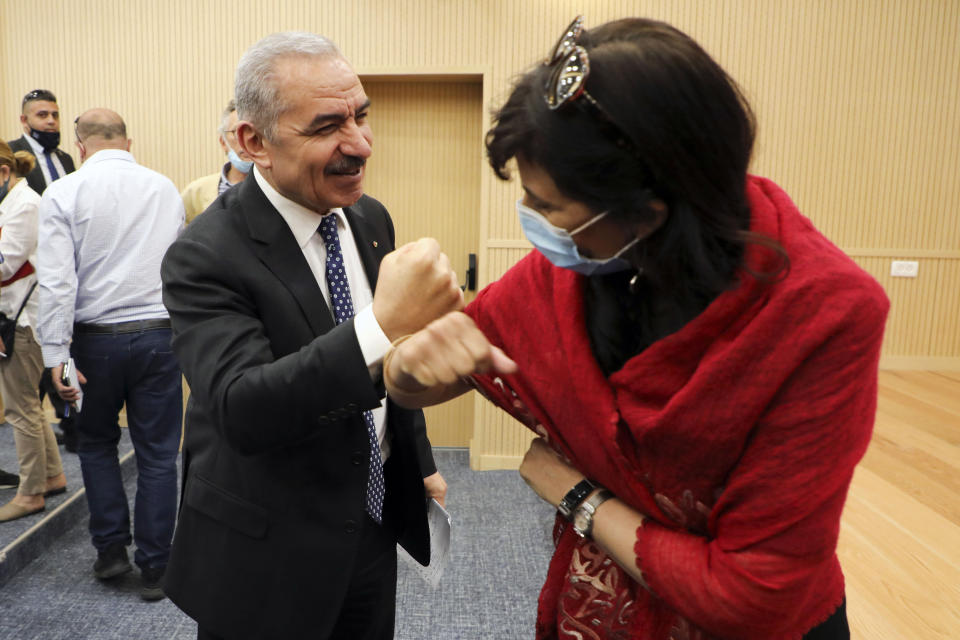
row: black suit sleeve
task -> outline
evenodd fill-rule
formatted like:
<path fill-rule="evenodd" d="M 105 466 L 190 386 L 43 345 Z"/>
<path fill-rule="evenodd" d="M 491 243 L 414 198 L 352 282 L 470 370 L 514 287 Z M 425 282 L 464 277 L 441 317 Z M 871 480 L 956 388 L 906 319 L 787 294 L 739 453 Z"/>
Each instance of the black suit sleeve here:
<path fill-rule="evenodd" d="M 253 254 L 230 246 L 241 238 L 216 243 L 182 237 L 168 250 L 162 265 L 163 297 L 173 325 L 173 345 L 196 402 L 231 447 L 243 453 L 254 454 L 296 444 L 324 427 L 379 405 L 381 397 L 369 374 L 351 320 L 315 338 L 283 284 L 259 264 Z"/>

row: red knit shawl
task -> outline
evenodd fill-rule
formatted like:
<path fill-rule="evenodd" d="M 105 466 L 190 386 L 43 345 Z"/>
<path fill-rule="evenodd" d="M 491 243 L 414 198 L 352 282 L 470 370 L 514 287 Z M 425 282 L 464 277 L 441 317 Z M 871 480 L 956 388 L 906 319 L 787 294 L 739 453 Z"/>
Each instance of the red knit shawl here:
<path fill-rule="evenodd" d="M 517 361 L 520 373 L 501 379 L 478 375 L 483 394 L 550 441 L 580 471 L 649 518 L 637 532 L 636 559 L 650 592 L 607 561 L 603 552 L 558 521 L 556 549 L 540 599 L 536 637 L 631 638 L 796 638 L 827 618 L 844 598 L 843 578 L 836 555 L 841 512 L 854 468 L 867 447 L 875 415 L 878 357 L 889 303 L 880 285 L 816 230 L 781 189 L 766 179 L 750 177 L 747 186 L 753 230 L 777 241 L 791 258 L 789 274 L 770 286 L 746 274 L 678 332 L 658 340 L 607 379 L 592 356 L 585 325 L 582 276 L 553 266 L 534 250 L 498 280 L 483 290 L 467 310 L 487 337 Z M 749 243 L 745 263 L 756 272 L 771 271 L 778 257 L 771 249 Z"/>

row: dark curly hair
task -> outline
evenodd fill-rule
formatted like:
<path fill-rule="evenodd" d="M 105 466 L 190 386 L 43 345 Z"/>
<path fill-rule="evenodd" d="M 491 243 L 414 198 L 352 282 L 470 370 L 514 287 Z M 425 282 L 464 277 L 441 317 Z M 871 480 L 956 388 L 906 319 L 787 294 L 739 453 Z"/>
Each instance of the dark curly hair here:
<path fill-rule="evenodd" d="M 646 19 L 631 18 L 614 21 L 582 33 L 577 42 L 588 51 L 591 71 L 585 86 L 616 128 L 582 107 L 581 99 L 551 111 L 544 100 L 544 86 L 551 70 L 540 64 L 519 78 L 505 104 L 494 114 L 495 124 L 485 136 L 489 162 L 500 179 L 509 179 L 508 162 L 518 155 L 543 168 L 567 197 L 622 219 L 651 220 L 654 215 L 649 203 L 656 197 L 668 206 L 667 218 L 662 227 L 637 247 L 649 286 L 695 313 L 734 282 L 735 271 L 742 265 L 745 243 L 753 240 L 774 249 L 783 258 L 778 273 L 787 267 L 786 254 L 773 240 L 749 233 L 750 215 L 745 189 L 755 133 L 754 113 L 736 83 L 695 41 L 670 25 Z M 633 144 L 618 144 L 618 128 L 628 135 Z M 752 274 L 770 280 L 775 274 Z"/>

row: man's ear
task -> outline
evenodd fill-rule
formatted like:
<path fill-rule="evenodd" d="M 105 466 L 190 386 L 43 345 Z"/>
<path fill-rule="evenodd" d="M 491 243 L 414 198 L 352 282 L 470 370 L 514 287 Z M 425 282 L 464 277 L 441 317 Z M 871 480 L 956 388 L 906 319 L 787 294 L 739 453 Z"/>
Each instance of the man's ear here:
<path fill-rule="evenodd" d="M 270 169 L 272 165 L 271 155 L 266 142 L 263 136 L 250 122 L 241 120 L 236 124 L 236 136 L 241 150 L 254 161 L 257 166 L 263 169 Z"/>
<path fill-rule="evenodd" d="M 126 151 L 130 151 L 132 144 L 132 139 L 128 138 L 126 141 Z"/>
<path fill-rule="evenodd" d="M 21 124 L 23 127 L 25 132 L 29 130 L 29 127 L 27 123 L 27 117 L 24 113 L 20 115 L 20 120 Z"/>
<path fill-rule="evenodd" d="M 218 141 L 225 156 L 228 152 L 227 146 L 224 140 L 224 134 L 219 134 L 218 137 Z"/>

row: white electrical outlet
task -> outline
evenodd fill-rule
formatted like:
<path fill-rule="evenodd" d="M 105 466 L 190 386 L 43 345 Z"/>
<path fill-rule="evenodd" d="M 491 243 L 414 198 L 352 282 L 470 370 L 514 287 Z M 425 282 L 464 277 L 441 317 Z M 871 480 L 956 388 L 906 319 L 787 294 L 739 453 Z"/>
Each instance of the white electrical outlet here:
<path fill-rule="evenodd" d="M 894 260 L 891 264 L 891 276 L 896 277 L 910 277 L 914 278 L 918 276 L 919 265 L 918 261 L 910 261 Z"/>

